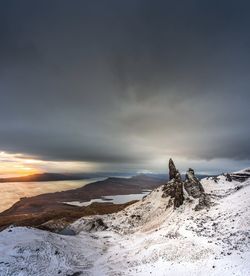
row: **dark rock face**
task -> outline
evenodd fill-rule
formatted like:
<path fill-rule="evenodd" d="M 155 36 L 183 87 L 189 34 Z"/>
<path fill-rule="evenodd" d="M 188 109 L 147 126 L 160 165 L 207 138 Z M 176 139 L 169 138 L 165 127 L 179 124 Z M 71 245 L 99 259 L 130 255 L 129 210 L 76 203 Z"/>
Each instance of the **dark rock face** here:
<path fill-rule="evenodd" d="M 175 185 L 175 192 L 174 203 L 174 207 L 177 208 L 181 206 L 183 204 L 184 200 L 183 187 L 183 183 L 180 176 L 179 172 L 177 172 L 175 180 L 174 179 Z"/>
<path fill-rule="evenodd" d="M 231 182 L 232 182 L 232 178 L 230 174 L 228 173 L 224 176 L 226 176 L 226 181 Z"/>
<path fill-rule="evenodd" d="M 170 157 L 169 162 L 169 180 L 171 180 L 175 178 L 175 177 L 178 172 L 172 159 Z"/>
<path fill-rule="evenodd" d="M 186 179 L 184 183 L 184 187 L 188 194 L 194 198 L 200 198 L 201 196 L 204 192 L 204 190 L 198 178 L 195 176 L 193 168 L 192 170 L 190 167 L 186 174 Z"/>
<path fill-rule="evenodd" d="M 175 196 L 175 186 L 174 181 L 170 181 L 164 185 L 163 189 L 163 193 L 162 197 L 164 198 L 170 196 L 172 198 L 176 197 Z"/>
<path fill-rule="evenodd" d="M 206 194 L 202 185 L 199 180 L 195 175 L 194 170 L 190 168 L 189 169 L 186 174 L 186 179 L 184 183 L 181 178 L 181 176 L 179 172 L 176 168 L 172 159 L 169 159 L 169 175 L 170 181 L 164 185 L 162 197 L 170 197 L 169 204 L 168 202 L 167 208 L 174 205 L 174 209 L 180 207 L 183 203 L 185 199 L 184 194 L 184 187 L 189 197 L 186 196 L 186 200 L 192 201 L 192 198 L 198 198 L 199 200 L 198 204 L 195 206 L 195 210 L 197 211 L 210 206 L 210 197 Z"/>
<path fill-rule="evenodd" d="M 245 170 L 244 172 L 234 173 L 230 174 L 231 179 L 238 182 L 243 182 L 250 178 L 250 175 L 249 170 Z"/>
<path fill-rule="evenodd" d="M 173 199 L 174 208 L 178 208 L 179 207 L 183 204 L 184 200 L 183 187 L 183 183 L 180 178 L 177 178 L 173 179 L 163 186 L 163 193 L 162 197 L 169 197 L 169 195 L 171 199 Z M 178 177 L 179 173 L 177 173 L 177 175 Z"/>
<path fill-rule="evenodd" d="M 183 183 L 181 179 L 181 175 L 180 174 L 176 168 L 172 159 L 170 159 L 169 162 L 169 177 L 170 181 L 166 184 L 164 185 L 163 189 L 163 193 L 162 197 L 166 197 L 170 196 L 171 199 L 173 199 L 174 208 L 178 208 L 179 207 L 183 204 L 184 200 L 183 187 Z"/>
<path fill-rule="evenodd" d="M 189 169 L 186 174 L 186 179 L 184 183 L 184 187 L 188 194 L 188 195 L 193 197 L 194 198 L 199 198 L 199 202 L 198 203 L 195 207 L 194 210 L 197 211 L 201 210 L 210 206 L 211 205 L 210 198 L 205 192 L 203 187 L 198 178 L 196 177 L 193 169 L 189 168 Z"/>

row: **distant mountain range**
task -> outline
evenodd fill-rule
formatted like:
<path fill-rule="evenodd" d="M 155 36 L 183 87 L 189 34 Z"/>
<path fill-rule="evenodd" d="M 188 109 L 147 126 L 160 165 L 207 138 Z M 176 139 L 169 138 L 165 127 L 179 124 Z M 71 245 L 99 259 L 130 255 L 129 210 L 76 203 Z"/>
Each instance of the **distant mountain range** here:
<path fill-rule="evenodd" d="M 0 183 L 11 182 L 34 182 L 53 181 L 74 180 L 88 179 L 92 178 L 103 177 L 131 177 L 132 175 L 128 173 L 120 173 L 108 172 L 104 173 L 100 172 L 95 172 L 97 173 L 78 173 L 72 174 L 50 173 L 45 173 L 35 174 L 24 176 L 16 177 L 0 178 Z M 164 174 L 155 174 L 152 173 L 148 174 L 137 174 L 141 176 L 146 176 L 152 179 L 164 180 L 167 181 L 168 177 Z M 198 178 L 203 178 L 212 175 L 197 175 Z"/>
<path fill-rule="evenodd" d="M 71 175 L 54 173 L 42 173 L 40 174 L 34 174 L 26 176 L 17 177 L 1 178 L 0 177 L 0 181 L 1 183 L 8 182 L 26 182 L 51 181 L 71 180 L 78 180 L 83 179 L 88 177 L 83 177 L 75 175 Z"/>

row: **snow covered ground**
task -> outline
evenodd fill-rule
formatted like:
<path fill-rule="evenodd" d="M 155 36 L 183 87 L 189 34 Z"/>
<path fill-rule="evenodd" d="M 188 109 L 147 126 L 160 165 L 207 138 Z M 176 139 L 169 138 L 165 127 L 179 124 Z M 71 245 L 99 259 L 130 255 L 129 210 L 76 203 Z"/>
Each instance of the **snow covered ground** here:
<path fill-rule="evenodd" d="M 65 236 L 35 229 L 20 227 L 9 228 L 0 233 L 0 276 L 15 275 L 21 276 L 32 275 L 69 275 L 73 276 L 82 275 L 144 275 L 231 275 L 250 275 L 250 178 L 240 181 L 234 180 L 230 182 L 226 180 L 226 176 L 222 175 L 218 179 L 208 178 L 201 181 L 206 193 L 210 195 L 212 206 L 208 209 L 193 211 L 198 199 L 188 198 L 181 207 L 174 210 L 172 206 L 168 206 L 169 198 L 162 198 L 162 186 L 154 190 L 142 200 L 115 214 L 84 218 L 79 219 L 69 227 L 77 233 L 75 236 Z M 248 171 L 242 171 L 238 174 L 246 174 Z"/>

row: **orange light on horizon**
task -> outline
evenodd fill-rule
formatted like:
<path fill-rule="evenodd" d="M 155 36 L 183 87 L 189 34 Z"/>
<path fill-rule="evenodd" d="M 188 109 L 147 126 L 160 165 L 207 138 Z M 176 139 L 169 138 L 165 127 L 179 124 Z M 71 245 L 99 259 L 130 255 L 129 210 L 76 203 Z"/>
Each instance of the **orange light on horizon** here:
<path fill-rule="evenodd" d="M 94 163 L 81 161 L 58 161 L 44 160 L 38 159 L 34 156 L 30 156 L 19 153 L 11 153 L 0 151 L 0 178 L 7 177 L 13 177 L 29 175 L 39 173 L 48 172 L 65 173 L 70 172 L 68 173 L 79 172 L 90 172 L 98 170 L 98 165 Z"/>
<path fill-rule="evenodd" d="M 4 178 L 7 177 L 13 177 L 24 176 L 37 173 L 40 173 L 41 171 L 40 169 L 34 166 L 32 166 L 32 162 L 28 162 L 28 164 L 21 154 L 12 154 L 4 152 L 0 152 L 0 177 Z"/>

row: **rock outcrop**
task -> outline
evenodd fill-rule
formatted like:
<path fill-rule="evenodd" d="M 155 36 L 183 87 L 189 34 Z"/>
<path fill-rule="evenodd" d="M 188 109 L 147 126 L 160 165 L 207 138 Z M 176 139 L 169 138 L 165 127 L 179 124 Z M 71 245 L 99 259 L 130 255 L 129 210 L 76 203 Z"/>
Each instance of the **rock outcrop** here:
<path fill-rule="evenodd" d="M 190 196 L 194 198 L 199 198 L 198 204 L 195 206 L 194 210 L 198 211 L 205 208 L 210 206 L 210 197 L 206 194 L 205 193 L 204 189 L 198 178 L 196 177 L 193 169 L 189 168 L 189 169 L 186 174 L 186 179 L 184 183 L 184 187 L 188 194 Z"/>
<path fill-rule="evenodd" d="M 69 228 L 67 228 L 72 230 L 77 234 L 81 231 L 91 232 L 102 231 L 106 230 L 108 227 L 104 222 L 102 218 L 100 216 L 99 218 L 95 217 L 88 217 L 83 219 L 84 223 L 82 223 L 82 228 L 78 228 L 78 232 L 74 227 Z"/>
<path fill-rule="evenodd" d="M 183 188 L 183 184 L 180 173 L 179 172 L 176 168 L 174 163 L 172 159 L 170 159 L 169 162 L 169 177 L 170 181 L 164 185 L 163 190 L 163 197 L 168 197 L 169 195 L 171 199 L 171 203 L 173 199 L 174 208 L 178 208 L 179 207 L 183 204 L 184 198 Z"/>
<path fill-rule="evenodd" d="M 180 172 L 179 174 L 178 170 L 174 180 L 175 190 L 174 207 L 175 208 L 179 207 L 183 204 L 184 200 L 183 185 L 183 181 L 182 183 Z"/>
<path fill-rule="evenodd" d="M 106 224 L 105 224 L 101 218 L 100 218 L 96 219 L 96 220 L 92 222 L 91 227 L 89 231 L 100 231 L 100 230 L 102 231 L 107 229 L 108 228 Z"/>
<path fill-rule="evenodd" d="M 224 176 L 226 177 L 226 181 L 231 182 L 232 182 L 232 178 L 230 174 L 228 173 Z"/>
<path fill-rule="evenodd" d="M 169 162 L 169 180 L 171 180 L 175 178 L 177 173 L 178 173 L 178 172 L 172 159 L 170 157 Z"/>
<path fill-rule="evenodd" d="M 211 203 L 210 198 L 207 194 L 204 193 L 203 192 L 199 198 L 199 201 L 197 205 L 195 206 L 194 210 L 197 211 L 202 210 L 202 209 L 210 207 Z"/>
<path fill-rule="evenodd" d="M 184 187 L 188 194 L 194 198 L 200 198 L 203 193 L 204 193 L 204 189 L 201 184 L 198 178 L 196 177 L 193 169 L 189 168 L 189 169 L 186 174 L 186 179 L 184 183 Z"/>
<path fill-rule="evenodd" d="M 184 202 L 185 198 L 184 193 L 184 188 L 187 194 L 186 198 L 190 198 L 199 199 L 198 203 L 195 207 L 195 210 L 200 210 L 210 205 L 210 200 L 209 196 L 205 193 L 204 189 L 198 178 L 196 177 L 193 169 L 189 168 L 186 174 L 186 178 L 185 182 L 182 181 L 181 176 L 179 172 L 176 168 L 174 163 L 172 159 L 169 160 L 169 182 L 164 185 L 163 189 L 163 193 L 162 197 L 171 197 L 168 206 L 172 205 L 176 208 L 180 207 Z"/>

